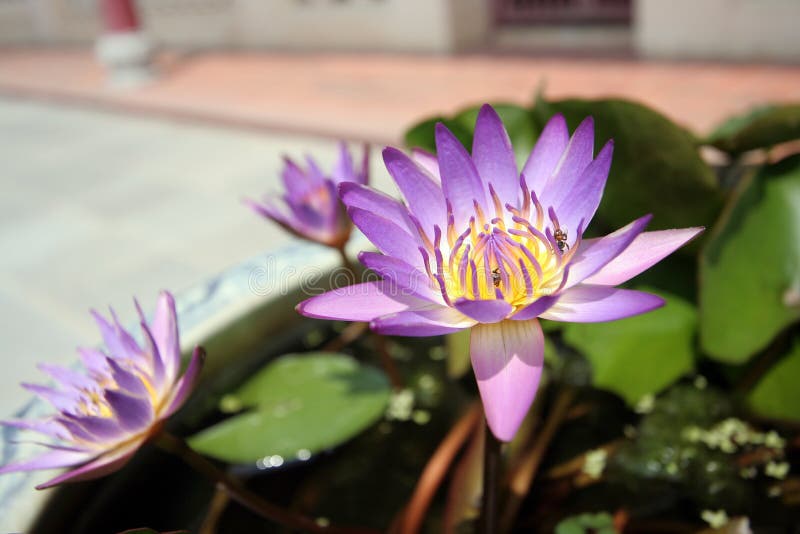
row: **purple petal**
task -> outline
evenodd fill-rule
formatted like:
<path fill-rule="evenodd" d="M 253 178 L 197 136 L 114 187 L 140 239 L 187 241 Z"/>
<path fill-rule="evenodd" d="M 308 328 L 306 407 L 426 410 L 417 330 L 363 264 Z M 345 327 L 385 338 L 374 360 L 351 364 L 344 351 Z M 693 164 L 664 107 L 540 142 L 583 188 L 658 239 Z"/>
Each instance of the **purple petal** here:
<path fill-rule="evenodd" d="M 140 325 L 144 340 L 147 346 L 148 353 L 151 355 L 152 361 L 150 362 L 152 366 L 152 372 L 149 377 L 151 380 L 151 385 L 157 390 L 161 390 L 166 382 L 166 373 L 163 360 L 159 353 L 159 349 L 156 343 L 152 333 L 146 323 L 142 322 Z"/>
<path fill-rule="evenodd" d="M 164 364 L 167 375 L 170 380 L 174 380 L 180 367 L 181 357 L 179 337 L 174 297 L 168 291 L 162 291 L 159 295 L 153 320 L 150 328 Z"/>
<path fill-rule="evenodd" d="M 583 281 L 587 284 L 614 286 L 625 282 L 647 269 L 700 234 L 705 229 L 701 227 L 665 230 L 641 233 L 616 257 L 594 274 Z"/>
<path fill-rule="evenodd" d="M 355 224 L 380 251 L 387 255 L 404 259 L 406 261 L 412 262 L 416 265 L 423 261 L 419 251 L 420 243 L 418 239 L 385 217 L 374 213 L 357 208 L 348 208 L 348 213 Z"/>
<path fill-rule="evenodd" d="M 347 182 L 353 182 L 355 177 L 355 171 L 351 154 L 345 142 L 339 142 L 339 157 L 331 172 L 331 177 L 336 184 Z"/>
<path fill-rule="evenodd" d="M 442 187 L 446 200 L 453 206 L 456 226 L 460 227 L 465 224 L 474 213 L 473 201 L 477 201 L 478 205 L 486 212 L 487 200 L 487 191 L 476 169 L 471 157 L 458 139 L 441 123 L 437 123 L 435 130 L 435 136 L 439 166 L 442 179 Z"/>
<path fill-rule="evenodd" d="M 502 441 L 511 441 L 528 411 L 534 399 L 542 372 L 544 348 L 544 337 L 538 321 L 535 319 L 527 321 L 506 321 L 489 325 L 479 324 L 471 329 L 470 350 L 472 364 L 478 384 L 488 425 L 494 435 Z"/>
<path fill-rule="evenodd" d="M 592 161 L 594 144 L 594 123 L 592 117 L 587 117 L 578 127 L 573 134 L 567 146 L 552 175 L 539 195 L 539 199 L 545 207 L 554 206 L 552 199 L 559 199 L 570 198 L 570 194 L 586 168 Z"/>
<path fill-rule="evenodd" d="M 527 320 L 535 318 L 539 316 L 553 305 L 558 299 L 558 295 L 553 295 L 551 296 L 545 296 L 539 297 L 536 301 L 521 309 L 510 318 L 513 320 Z"/>
<path fill-rule="evenodd" d="M 142 440 L 138 440 L 124 446 L 102 455 L 87 463 L 54 478 L 40 485 L 35 488 L 39 490 L 55 486 L 62 483 L 88 480 L 101 477 L 116 471 L 122 467 L 131 457 L 141 445 Z"/>
<path fill-rule="evenodd" d="M 640 291 L 614 288 L 606 286 L 579 285 L 567 290 L 560 295 L 557 303 L 540 316 L 548 320 L 568 322 L 600 322 L 616 320 L 648 312 L 663 306 L 664 300 L 657 296 Z"/>
<path fill-rule="evenodd" d="M 89 371 L 95 375 L 103 376 L 107 375 L 108 371 L 106 360 L 107 356 L 99 349 L 79 347 L 78 350 L 81 360 L 88 371 Z"/>
<path fill-rule="evenodd" d="M 296 309 L 301 314 L 307 317 L 327 319 L 354 321 L 370 321 L 380 316 L 404 311 L 413 305 L 418 305 L 426 302 L 403 292 L 383 281 L 378 281 L 354 285 L 332 290 L 320 295 L 308 299 L 298 305 Z"/>
<path fill-rule="evenodd" d="M 416 227 L 409 216 L 408 209 L 395 199 L 383 193 L 362 185 L 351 182 L 344 182 L 339 187 L 339 194 L 342 201 L 348 208 L 357 208 L 369 212 L 381 215 L 413 236 L 417 234 Z"/>
<path fill-rule="evenodd" d="M 360 252 L 359 257 L 360 262 L 396 287 L 400 290 L 407 290 L 407 294 L 412 294 L 433 302 L 444 304 L 439 287 L 434 287 L 429 277 L 413 266 L 399 259 L 373 252 Z"/>
<path fill-rule="evenodd" d="M 59 468 L 76 465 L 86 461 L 92 457 L 92 453 L 64 450 L 51 450 L 28 460 L 11 463 L 4 466 L 0 467 L 0 474 L 23 471 L 28 471 Z"/>
<path fill-rule="evenodd" d="M 154 418 L 153 408 L 149 400 L 131 396 L 114 390 L 106 390 L 105 394 L 105 398 L 118 420 L 121 427 L 125 430 L 131 432 L 135 432 L 140 431 L 146 428 L 153 422 Z"/>
<path fill-rule="evenodd" d="M 506 318 L 513 308 L 509 303 L 502 299 L 480 300 L 475 300 L 460 298 L 454 304 L 455 308 L 465 315 L 481 323 L 496 323 Z"/>
<path fill-rule="evenodd" d="M 306 172 L 289 157 L 284 157 L 284 166 L 282 170 L 281 175 L 285 190 L 291 197 L 300 197 L 317 185 Z"/>
<path fill-rule="evenodd" d="M 141 360 L 141 353 L 138 347 L 129 335 L 124 330 L 118 329 L 109 323 L 97 312 L 93 310 L 91 312 L 100 330 L 105 346 L 113 357 L 118 358 L 125 358 L 137 361 Z"/>
<path fill-rule="evenodd" d="M 22 387 L 42 398 L 59 410 L 71 410 L 78 398 L 75 393 L 67 392 L 36 384 L 32 384 L 22 383 Z"/>
<path fill-rule="evenodd" d="M 39 364 L 37 367 L 42 371 L 50 376 L 59 383 L 68 388 L 73 389 L 90 388 L 96 385 L 96 381 L 84 374 L 58 365 L 46 364 Z"/>
<path fill-rule="evenodd" d="M 37 432 L 41 434 L 64 440 L 68 438 L 68 433 L 62 424 L 54 419 L 47 419 L 31 420 L 21 419 L 19 420 L 10 420 L 0 421 L 0 425 Z"/>
<path fill-rule="evenodd" d="M 578 284 L 597 272 L 626 249 L 631 243 L 644 229 L 653 216 L 647 215 L 630 223 L 624 227 L 601 238 L 585 240 L 581 244 L 574 258 L 570 261 L 568 279 L 565 287 L 569 288 Z"/>
<path fill-rule="evenodd" d="M 383 158 L 387 169 L 397 184 L 411 212 L 416 216 L 425 232 L 432 236 L 434 224 L 444 229 L 446 225 L 446 205 L 441 186 L 434 181 L 423 169 L 402 152 L 394 148 L 388 147 L 383 152 Z"/>
<path fill-rule="evenodd" d="M 577 229 L 582 220 L 585 229 L 593 217 L 599 205 L 611 165 L 614 145 L 612 141 L 608 141 L 598 155 L 575 180 L 574 185 L 560 189 L 561 196 L 557 198 L 548 197 L 548 202 L 553 206 L 563 228 L 570 229 Z"/>
<path fill-rule="evenodd" d="M 441 180 L 439 169 L 438 161 L 435 155 L 423 149 L 415 148 L 411 152 L 411 159 L 431 175 L 437 182 L 440 186 Z"/>
<path fill-rule="evenodd" d="M 110 358 L 109 358 L 107 362 L 112 372 L 112 377 L 114 380 L 122 389 L 135 396 L 144 397 L 148 397 L 149 393 L 141 379 L 135 374 L 121 367 L 117 362 Z"/>
<path fill-rule="evenodd" d="M 473 141 L 472 158 L 483 182 L 492 184 L 503 204 L 508 203 L 517 204 L 519 189 L 519 177 L 512 145 L 503 123 L 494 109 L 490 105 L 486 104 L 480 108 L 476 122 Z"/>
<path fill-rule="evenodd" d="M 165 413 L 164 418 L 168 417 L 181 407 L 194 389 L 198 381 L 206 358 L 206 354 L 203 348 L 198 346 L 194 350 L 186 370 L 175 386 L 173 396 Z"/>
<path fill-rule="evenodd" d="M 428 305 L 424 308 L 418 308 L 382 316 L 372 321 L 370 327 L 375 331 L 382 334 L 415 337 L 424 337 L 449 334 L 472 326 L 475 322 L 451 307 L 432 307 Z"/>
<path fill-rule="evenodd" d="M 550 119 L 543 130 L 523 168 L 522 174 L 524 174 L 531 190 L 540 195 L 544 189 L 547 182 L 552 175 L 569 142 L 569 133 L 566 121 L 560 113 Z"/>
<path fill-rule="evenodd" d="M 72 433 L 81 433 L 81 431 L 90 435 L 92 441 L 114 441 L 119 439 L 127 433 L 120 425 L 119 421 L 115 419 L 107 417 L 91 416 L 79 416 L 68 414 L 64 414 L 64 423 Z M 73 425 L 68 425 L 69 421 Z M 74 425 L 80 427 L 76 429 Z"/>

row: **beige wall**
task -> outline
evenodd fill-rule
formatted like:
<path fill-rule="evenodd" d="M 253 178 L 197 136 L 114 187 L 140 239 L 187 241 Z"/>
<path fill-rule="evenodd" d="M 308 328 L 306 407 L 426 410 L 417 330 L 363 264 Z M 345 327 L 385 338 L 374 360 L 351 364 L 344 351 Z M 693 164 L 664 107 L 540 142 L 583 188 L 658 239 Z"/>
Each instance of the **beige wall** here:
<path fill-rule="evenodd" d="M 800 0 L 636 0 L 635 8 L 634 35 L 635 49 L 646 57 L 670 58 L 770 59 L 800 62 Z"/>
<path fill-rule="evenodd" d="M 137 0 L 146 30 L 158 44 L 196 48 L 221 47 L 248 47 L 295 50 L 348 50 L 422 52 L 447 52 L 481 46 L 486 38 L 489 18 L 486 0 Z M 26 43 L 33 42 L 57 43 L 92 42 L 99 29 L 96 0 L 6 0 L 0 3 L 0 42 Z"/>

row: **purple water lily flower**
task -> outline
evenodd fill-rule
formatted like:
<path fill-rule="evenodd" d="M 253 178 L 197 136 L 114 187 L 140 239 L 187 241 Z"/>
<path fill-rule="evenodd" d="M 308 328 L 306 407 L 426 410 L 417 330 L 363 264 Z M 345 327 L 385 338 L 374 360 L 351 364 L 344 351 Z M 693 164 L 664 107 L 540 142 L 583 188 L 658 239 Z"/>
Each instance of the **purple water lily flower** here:
<path fill-rule="evenodd" d="M 164 421 L 183 405 L 198 380 L 204 359 L 204 350 L 196 348 L 185 372 L 180 374 L 181 357 L 174 299 L 170 293 L 162 292 L 159 297 L 153 321 L 148 325 L 138 305 L 144 342 L 141 347 L 121 325 L 112 310 L 111 322 L 93 311 L 108 353 L 95 349 L 79 349 L 86 373 L 52 365 L 40 365 L 41 369 L 57 381 L 57 387 L 27 384 L 23 386 L 52 404 L 58 412 L 44 419 L 2 421 L 3 425 L 34 431 L 56 440 L 56 443 L 41 443 L 50 450 L 30 460 L 2 466 L 0 473 L 70 467 L 68 471 L 37 487 L 41 489 L 67 482 L 96 478 L 115 471 L 124 465 L 141 445 L 159 431 Z"/>
<path fill-rule="evenodd" d="M 337 188 L 342 183 L 350 182 L 364 185 L 368 183 L 369 167 L 368 149 L 365 145 L 360 168 L 356 168 L 346 144 L 341 142 L 338 160 L 329 175 L 325 174 L 312 158 L 307 157 L 307 167 L 304 169 L 287 156 L 282 174 L 285 191 L 279 202 L 274 195 L 266 196 L 261 203 L 248 199 L 244 200 L 255 212 L 278 223 L 287 230 L 299 237 L 337 248 L 343 247 L 350 235 L 352 224 L 339 199 Z"/>
<path fill-rule="evenodd" d="M 370 322 L 373 329 L 388 335 L 433 336 L 471 328 L 471 359 L 489 426 L 499 440 L 511 441 L 534 398 L 542 372 L 544 340 L 538 317 L 556 321 L 593 322 L 616 320 L 652 310 L 664 304 L 661 298 L 647 293 L 613 287 L 639 274 L 699 234 L 702 227 L 642 233 L 651 216 L 645 216 L 604 237 L 586 240 L 581 237 L 599 205 L 611 163 L 613 144 L 610 140 L 594 157 L 594 128 L 592 118 L 585 119 L 570 137 L 564 117 L 556 114 L 547 124 L 520 174 L 507 132 L 495 111 L 485 104 L 478 115 L 471 156 L 443 124 L 436 125 L 437 160 L 418 152 L 411 158 L 395 148 L 384 149 L 384 162 L 406 200 L 404 204 L 360 184 L 342 184 L 341 196 L 353 221 L 382 253 L 361 252 L 360 261 L 384 279 L 343 288 L 308 299 L 297 307 L 299 312 L 309 317 Z"/>

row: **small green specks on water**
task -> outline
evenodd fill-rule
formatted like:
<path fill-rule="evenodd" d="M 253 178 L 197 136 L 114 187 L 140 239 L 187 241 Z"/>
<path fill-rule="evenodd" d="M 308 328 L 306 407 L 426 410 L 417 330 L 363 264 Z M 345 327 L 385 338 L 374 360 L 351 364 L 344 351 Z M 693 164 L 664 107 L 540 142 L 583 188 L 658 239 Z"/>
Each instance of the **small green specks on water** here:
<path fill-rule="evenodd" d="M 324 528 L 330 526 L 330 521 L 328 518 L 324 517 L 317 517 L 315 521 L 317 525 Z"/>
<path fill-rule="evenodd" d="M 768 497 L 773 498 L 777 498 L 781 496 L 783 492 L 782 491 L 781 487 L 778 485 L 774 485 L 769 488 L 767 492 Z"/>
<path fill-rule="evenodd" d="M 754 479 L 757 475 L 758 472 L 755 466 L 745 468 L 741 469 L 739 473 L 742 478 L 747 479 Z"/>
<path fill-rule="evenodd" d="M 700 390 L 704 390 L 708 386 L 708 382 L 706 378 L 701 375 L 697 375 L 699 376 L 696 376 L 693 383 L 695 388 L 699 389 Z"/>
<path fill-rule="evenodd" d="M 636 413 L 641 414 L 647 414 L 653 411 L 655 404 L 655 398 L 653 394 L 646 394 L 638 401 L 635 407 Z"/>
<path fill-rule="evenodd" d="M 302 461 L 306 461 L 310 459 L 312 455 L 310 450 L 306 449 L 301 449 L 297 451 L 296 456 L 298 460 Z"/>
<path fill-rule="evenodd" d="M 219 402 L 219 410 L 224 413 L 235 413 L 240 411 L 244 408 L 239 398 L 231 394 L 229 394 L 222 397 Z"/>
<path fill-rule="evenodd" d="M 789 462 L 778 462 L 770 461 L 765 467 L 765 473 L 767 476 L 781 480 L 785 479 L 789 471 L 790 467 Z"/>
<path fill-rule="evenodd" d="M 431 413 L 426 410 L 414 410 L 412 416 L 412 420 L 419 425 L 424 425 L 428 423 L 431 419 Z"/>
<path fill-rule="evenodd" d="M 319 345 L 324 341 L 326 337 L 325 333 L 321 330 L 312 330 L 305 335 L 303 342 L 306 347 L 315 347 Z"/>
<path fill-rule="evenodd" d="M 412 389 L 407 388 L 393 393 L 390 399 L 386 415 L 387 419 L 392 420 L 406 421 L 411 418 L 414 406 L 415 397 Z"/>
<path fill-rule="evenodd" d="M 764 444 L 768 447 L 776 449 L 782 449 L 785 447 L 786 443 L 785 439 L 781 438 L 775 431 L 769 431 L 765 437 Z"/>
<path fill-rule="evenodd" d="M 582 472 L 594 479 L 600 479 L 605 468 L 608 455 L 606 450 L 602 449 L 596 449 L 586 453 L 585 460 L 582 468 Z"/>
<path fill-rule="evenodd" d="M 429 354 L 430 359 L 436 361 L 440 361 L 446 359 L 447 353 L 443 346 L 437 346 L 430 349 Z"/>
<path fill-rule="evenodd" d="M 729 522 L 729 518 L 725 510 L 703 510 L 701 513 L 701 518 L 713 528 L 720 528 L 724 526 Z"/>

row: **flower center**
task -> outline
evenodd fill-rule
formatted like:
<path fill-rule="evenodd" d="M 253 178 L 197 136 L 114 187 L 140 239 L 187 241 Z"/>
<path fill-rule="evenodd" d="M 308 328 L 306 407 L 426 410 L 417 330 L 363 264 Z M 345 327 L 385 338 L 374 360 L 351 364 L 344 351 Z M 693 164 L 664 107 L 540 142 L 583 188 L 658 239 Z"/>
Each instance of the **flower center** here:
<path fill-rule="evenodd" d="M 434 254 L 435 271 L 431 269 L 428 274 L 438 285 L 446 301 L 451 303 L 460 298 L 477 299 L 503 299 L 516 308 L 527 306 L 540 297 L 549 295 L 561 289 L 567 278 L 568 264 L 578 247 L 582 228 L 578 228 L 576 241 L 571 247 L 568 243 L 568 229 L 560 227 L 557 216 L 552 208 L 546 214 L 535 194 L 529 191 L 525 182 L 521 181 L 523 204 L 519 209 L 509 204 L 503 205 L 491 185 L 490 191 L 494 206 L 494 217 L 490 217 L 474 202 L 475 215 L 470 218 L 468 226 L 461 234 L 457 234 L 451 207 L 449 208 L 446 243 L 442 243 L 442 231 L 436 226 L 434 242 L 430 248 Z"/>

